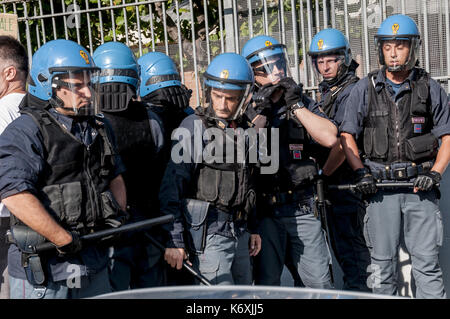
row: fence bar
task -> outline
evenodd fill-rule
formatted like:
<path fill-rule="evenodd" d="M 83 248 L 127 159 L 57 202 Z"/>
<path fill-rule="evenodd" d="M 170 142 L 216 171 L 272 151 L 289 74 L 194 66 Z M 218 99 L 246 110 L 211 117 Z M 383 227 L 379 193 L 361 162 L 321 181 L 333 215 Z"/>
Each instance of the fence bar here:
<path fill-rule="evenodd" d="M 367 12 L 367 7 L 366 0 L 362 0 L 362 14 L 363 22 L 364 38 L 365 68 L 366 73 L 367 75 L 370 71 L 370 57 L 369 52 L 368 33 Z"/>
<path fill-rule="evenodd" d="M 263 17 L 264 21 L 264 34 L 269 35 L 268 20 L 267 3 L 267 1 L 265 0 L 263 0 L 263 5 L 264 13 Z"/>
<path fill-rule="evenodd" d="M 168 41 L 167 28 L 166 10 L 165 2 L 162 2 L 163 16 L 163 22 L 164 36 L 164 40 L 166 55 L 169 55 Z"/>
<path fill-rule="evenodd" d="M 76 33 L 77 39 L 77 43 L 80 44 L 80 36 L 79 27 L 81 26 L 80 19 L 80 14 L 77 14 L 79 7 L 77 3 L 77 0 L 73 0 L 74 7 L 74 11 L 77 12 L 74 14 L 75 24 Z"/>
<path fill-rule="evenodd" d="M 287 44 L 286 43 L 286 27 L 284 23 L 284 1 L 282 0 L 280 0 L 279 4 L 280 10 L 280 18 L 281 24 L 280 22 L 281 32 L 281 43 Z"/>
<path fill-rule="evenodd" d="M 320 30 L 320 13 L 319 6 L 320 8 L 319 1 L 320 0 L 315 0 L 315 17 L 316 21 L 315 22 L 316 28 L 316 32 L 314 34 L 319 32 Z"/>
<path fill-rule="evenodd" d="M 253 38 L 253 26 L 252 5 L 251 0 L 248 0 L 248 20 L 249 32 L 250 38 Z"/>
<path fill-rule="evenodd" d="M 196 102 L 198 106 L 200 104 L 199 99 L 199 90 L 198 79 L 197 60 L 195 36 L 195 29 L 194 20 L 193 5 L 192 0 L 189 0 L 190 9 L 191 17 L 191 24 L 192 38 L 193 50 L 194 70 L 195 77 L 196 93 Z"/>
<path fill-rule="evenodd" d="M 237 12 L 237 0 L 232 0 L 233 16 L 233 24 L 234 32 L 235 46 L 234 44 L 235 49 L 235 53 L 239 54 L 240 49 L 239 42 L 239 30 L 237 18 L 238 13 Z"/>
<path fill-rule="evenodd" d="M 348 7 L 347 2 L 348 1 L 344 0 L 344 20 L 345 34 L 348 40 L 350 41 L 349 36 L 349 29 L 348 12 Z"/>
<path fill-rule="evenodd" d="M 148 4 L 150 19 L 150 26 L 151 32 L 152 48 L 153 53 L 155 50 L 155 41 L 154 34 L 153 19 L 153 15 L 152 6 L 150 3 Z M 176 0 L 176 2 L 177 10 L 178 10 L 178 1 L 179 0 Z M 181 32 L 179 28 L 178 31 L 179 34 Z M 179 15 L 178 11 L 177 12 L 178 17 Z"/>
<path fill-rule="evenodd" d="M 381 0 L 382 14 L 382 20 L 385 20 L 387 15 L 386 0 Z"/>
<path fill-rule="evenodd" d="M 328 20 L 327 7 L 326 2 L 328 1 L 323 1 L 323 27 L 324 29 L 328 28 Z"/>
<path fill-rule="evenodd" d="M 224 42 L 223 25 L 223 17 L 222 4 L 222 0 L 218 0 L 219 16 L 219 25 L 220 31 L 221 49 L 221 53 L 224 53 Z"/>
<path fill-rule="evenodd" d="M 296 9 L 295 11 L 296 6 L 296 2 L 295 0 L 291 0 L 291 13 L 293 25 L 293 35 L 294 55 L 294 60 L 295 70 L 294 77 L 297 83 L 300 83 L 299 57 L 298 46 L 298 30 L 296 14 Z"/>
<path fill-rule="evenodd" d="M 44 19 L 41 19 L 41 25 L 43 38 L 43 42 L 45 45 L 46 41 L 46 37 L 45 26 Z M 43 15 L 43 11 L 42 4 L 41 0 L 38 1 L 39 5 L 40 14 Z"/>
<path fill-rule="evenodd" d="M 401 0 L 401 12 L 404 16 L 406 13 L 406 11 L 405 0 Z"/>
<path fill-rule="evenodd" d="M 140 56 L 142 56 L 142 42 L 141 35 L 140 20 L 139 5 L 136 5 L 135 8 L 136 12 L 136 16 L 138 36 L 139 55 Z M 136 0 L 136 2 L 134 3 L 138 4 L 138 0 Z"/>
<path fill-rule="evenodd" d="M 447 84 L 448 84 L 447 89 L 447 93 L 450 93 L 450 20 L 449 5 L 449 1 L 444 1 L 445 5 L 444 4 L 445 11 L 446 31 L 446 40 L 447 46 L 446 44 L 447 50 L 447 75 L 448 79 Z"/>
<path fill-rule="evenodd" d="M 101 10 L 101 0 L 97 0 L 99 1 L 97 2 L 99 11 L 98 10 L 99 16 L 99 22 L 101 38 L 101 42 L 103 45 L 104 41 L 104 35 L 103 26 Z"/>
<path fill-rule="evenodd" d="M 207 4 L 207 0 L 205 0 L 203 1 L 205 20 L 205 29 L 206 40 L 207 56 L 208 66 L 210 62 L 210 49 L 209 34 L 209 30 L 208 15 Z"/>
<path fill-rule="evenodd" d="M 19 42 L 21 42 L 20 39 L 21 38 L 20 35 L 20 28 L 18 23 L 17 36 L 17 38 Z M 13 3 L 13 13 L 17 15 L 17 12 L 16 3 Z"/>
<path fill-rule="evenodd" d="M 335 11 L 335 4 L 334 0 L 330 0 L 330 6 L 331 6 L 330 10 L 331 22 L 332 28 L 336 28 Z"/>
<path fill-rule="evenodd" d="M 306 39 L 304 23 L 303 4 L 303 0 L 300 0 L 299 12 L 300 28 L 301 35 L 302 41 L 301 39 L 302 45 L 302 52 L 303 68 L 305 75 L 305 81 L 306 86 L 308 85 L 307 80 L 308 80 L 307 73 L 308 75 L 306 56 Z"/>
<path fill-rule="evenodd" d="M 175 0 L 176 9 L 177 19 L 178 42 L 179 54 L 179 59 L 181 78 L 183 84 L 184 82 L 184 74 L 183 55 L 182 41 L 181 34 L 180 18 L 179 7 L 179 0 Z M 153 52 L 154 50 L 154 45 L 153 47 Z"/>
<path fill-rule="evenodd" d="M 307 5 L 307 11 L 306 9 L 307 14 L 308 32 L 308 38 L 307 47 L 308 49 L 311 42 L 312 36 L 312 31 L 311 12 L 311 5 L 310 0 L 308 0 L 306 1 Z M 312 65 L 306 62 L 308 61 L 306 51 L 304 51 L 304 55 L 305 69 L 308 64 L 309 68 L 310 72 L 309 71 L 310 77 L 310 85 L 312 86 L 314 85 L 313 72 Z"/>
<path fill-rule="evenodd" d="M 54 39 L 57 39 L 56 28 L 55 18 L 53 17 L 52 17 L 52 21 L 53 31 Z M 52 16 L 54 14 L 54 5 L 53 0 L 50 1 L 51 12 Z M 15 3 L 14 6 L 15 8 Z"/>
<path fill-rule="evenodd" d="M 88 32 L 89 46 L 91 57 L 93 54 L 93 49 L 92 36 L 92 32 L 90 24 L 90 17 L 89 13 L 86 13 L 87 22 L 88 26 Z M 89 0 L 85 0 L 86 9 L 87 8 L 89 8 Z"/>
<path fill-rule="evenodd" d="M 31 40 L 29 24 L 27 23 L 25 23 L 26 32 L 26 36 L 27 48 L 29 60 L 29 65 L 31 68 L 32 54 Z M 28 17 L 28 11 L 27 4 L 25 1 L 23 4 L 24 11 L 24 15 L 25 21 Z"/>
<path fill-rule="evenodd" d="M 67 19 L 66 14 L 63 17 L 64 26 L 65 34 L 65 39 L 68 40 L 68 36 L 67 23 Z M 65 1 L 63 0 L 61 0 L 62 5 L 62 9 L 63 13 L 66 13 L 65 7 Z"/>
<path fill-rule="evenodd" d="M 41 44 L 40 38 L 39 25 L 37 22 L 35 25 L 36 32 L 36 36 L 38 48 L 40 48 Z M 34 11 L 34 15 L 36 16 L 37 14 L 37 10 L 36 6 L 33 7 Z"/>
<path fill-rule="evenodd" d="M 423 11 L 424 25 L 424 29 L 423 36 L 424 34 L 423 40 L 424 38 L 425 54 L 425 68 L 427 72 L 430 72 L 429 50 L 428 35 L 428 26 L 427 7 L 427 1 L 423 1 Z"/>
<path fill-rule="evenodd" d="M 126 43 L 128 47 L 129 45 L 128 29 L 127 12 L 126 7 L 123 7 L 124 21 L 125 26 L 124 29 L 126 31 L 124 31 L 126 38 Z M 125 4 L 125 0 L 122 0 L 122 3 Z"/>
<path fill-rule="evenodd" d="M 114 12 L 113 8 L 114 8 L 113 4 L 113 0 L 110 0 L 110 5 L 111 9 L 110 10 L 112 26 L 113 40 L 116 41 L 116 35 L 115 28 L 116 30 L 115 21 Z"/>

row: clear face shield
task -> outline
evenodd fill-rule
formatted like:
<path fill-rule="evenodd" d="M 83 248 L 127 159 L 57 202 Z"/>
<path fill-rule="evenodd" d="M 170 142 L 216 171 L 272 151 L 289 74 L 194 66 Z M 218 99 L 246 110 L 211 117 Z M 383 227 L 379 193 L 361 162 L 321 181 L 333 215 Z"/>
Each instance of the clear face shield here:
<path fill-rule="evenodd" d="M 255 75 L 255 81 L 259 87 L 270 83 L 275 84 L 279 82 L 282 78 L 291 77 L 290 66 L 288 55 L 284 45 L 278 44 L 280 45 L 273 45 L 255 52 L 246 58 L 251 61 L 256 58 L 256 62 L 250 62 Z"/>
<path fill-rule="evenodd" d="M 341 73 L 345 68 L 345 54 L 341 54 L 337 52 L 333 52 L 335 53 L 316 55 L 309 55 L 308 60 L 309 58 L 311 65 L 312 63 L 315 78 L 320 82 L 325 81 L 330 82 L 336 79 Z"/>
<path fill-rule="evenodd" d="M 416 36 L 412 37 L 401 37 L 397 38 L 387 37 L 375 37 L 375 43 L 378 49 L 379 55 L 379 61 L 380 65 L 386 66 L 387 70 L 391 72 L 396 72 L 406 70 L 411 70 L 416 64 L 420 46 L 421 42 L 420 38 Z M 409 53 L 406 59 L 402 58 L 400 54 L 394 58 L 389 57 L 388 63 L 385 58 L 383 50 L 383 46 L 387 41 L 391 46 L 404 47 L 409 47 Z"/>
<path fill-rule="evenodd" d="M 53 95 L 51 100 L 54 107 L 56 109 L 61 113 L 70 116 L 91 116 L 100 113 L 100 98 L 99 91 L 100 87 L 99 82 L 100 69 L 98 68 L 75 69 L 65 68 L 53 68 L 49 70 L 52 73 L 59 72 L 52 77 L 52 87 Z"/>
<path fill-rule="evenodd" d="M 202 104 L 205 108 L 207 108 L 214 113 L 213 117 L 219 120 L 235 120 L 241 118 L 245 112 L 251 100 L 252 96 L 253 87 L 252 83 L 246 83 L 243 81 L 234 81 L 218 83 L 218 82 L 205 75 L 205 80 L 203 84 L 203 92 L 204 92 Z"/>

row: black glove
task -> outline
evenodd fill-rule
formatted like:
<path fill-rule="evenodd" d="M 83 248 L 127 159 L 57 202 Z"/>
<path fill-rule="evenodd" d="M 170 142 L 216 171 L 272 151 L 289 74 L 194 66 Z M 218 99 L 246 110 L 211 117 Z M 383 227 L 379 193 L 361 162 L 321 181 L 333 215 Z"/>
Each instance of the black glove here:
<path fill-rule="evenodd" d="M 377 191 L 376 185 L 376 181 L 372 175 L 367 168 L 360 168 L 355 171 L 356 176 L 355 180 L 356 188 L 357 191 L 365 195 L 372 194 L 376 193 Z"/>
<path fill-rule="evenodd" d="M 279 87 L 278 85 L 273 85 L 270 83 L 261 87 L 257 92 L 253 94 L 253 100 L 255 104 L 255 109 L 258 114 L 267 115 L 270 110 L 271 110 L 272 106 L 272 102 L 271 97 L 276 89 L 280 88 Z"/>
<path fill-rule="evenodd" d="M 70 233 L 72 237 L 72 241 L 71 242 L 67 244 L 62 246 L 56 247 L 58 252 L 60 256 L 64 256 L 70 254 L 74 254 L 78 252 L 82 249 L 82 244 L 78 233 L 74 231 L 72 231 L 68 233 Z"/>
<path fill-rule="evenodd" d="M 126 211 L 120 210 L 117 215 L 113 217 L 107 218 L 104 221 L 105 225 L 110 227 L 112 228 L 116 228 L 121 226 L 127 222 L 130 217 L 129 213 Z"/>
<path fill-rule="evenodd" d="M 436 185 L 441 181 L 442 177 L 440 173 L 435 171 L 430 171 L 419 175 L 418 176 L 415 180 L 413 186 L 418 188 L 419 190 L 424 191 L 428 191 L 432 189 L 432 187 Z"/>
<path fill-rule="evenodd" d="M 278 83 L 278 85 L 284 89 L 284 97 L 286 104 L 287 107 L 290 108 L 302 99 L 302 84 L 298 84 L 291 78 L 289 77 L 281 79 Z"/>

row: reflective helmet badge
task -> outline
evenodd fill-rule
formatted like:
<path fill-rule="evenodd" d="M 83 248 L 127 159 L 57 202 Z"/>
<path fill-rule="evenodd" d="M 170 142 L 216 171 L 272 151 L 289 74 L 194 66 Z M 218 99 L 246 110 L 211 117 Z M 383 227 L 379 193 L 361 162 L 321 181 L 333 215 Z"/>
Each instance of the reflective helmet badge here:
<path fill-rule="evenodd" d="M 323 49 L 323 43 L 324 45 L 323 39 L 320 39 L 317 44 L 318 45 L 318 49 L 321 50 Z"/>
<path fill-rule="evenodd" d="M 272 45 L 272 42 L 268 40 L 265 42 L 265 46 L 267 47 Z"/>
<path fill-rule="evenodd" d="M 228 79 L 229 75 L 229 71 L 225 69 L 223 70 L 222 70 L 220 74 L 220 78 L 227 79 Z"/>
<path fill-rule="evenodd" d="M 87 53 L 82 50 L 80 50 L 80 56 L 85 60 L 86 64 L 90 64 L 90 63 Z"/>
<path fill-rule="evenodd" d="M 394 35 L 396 35 L 399 29 L 399 24 L 396 23 L 392 25 L 393 36 Z"/>

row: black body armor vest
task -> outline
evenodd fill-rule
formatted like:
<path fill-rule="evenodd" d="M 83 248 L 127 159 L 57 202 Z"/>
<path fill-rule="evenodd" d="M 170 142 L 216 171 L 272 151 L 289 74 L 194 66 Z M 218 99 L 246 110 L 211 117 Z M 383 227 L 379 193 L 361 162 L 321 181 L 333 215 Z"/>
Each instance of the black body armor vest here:
<path fill-rule="evenodd" d="M 209 202 L 224 211 L 243 211 L 247 213 L 254 207 L 255 201 L 255 195 L 252 178 L 254 169 L 254 164 L 248 163 L 248 157 L 244 163 L 240 163 L 236 161 L 236 151 L 238 147 L 236 144 L 236 136 L 233 142 L 234 148 L 234 163 L 226 163 L 225 156 L 226 145 L 223 145 L 224 154 L 223 163 L 207 163 L 203 161 L 198 167 L 194 180 L 197 182 L 193 191 L 193 198 Z M 212 119 L 208 118 L 199 107 L 195 112 L 202 120 L 206 128 L 215 126 Z M 226 144 L 226 140 L 232 138 L 223 131 L 223 137 L 222 141 Z"/>
<path fill-rule="evenodd" d="M 63 127 L 59 123 L 48 111 L 41 108 L 26 107 L 22 109 L 20 113 L 30 115 L 38 126 L 44 138 L 44 151 L 45 165 L 42 173 L 39 177 L 36 187 L 38 191 L 37 197 L 52 216 L 63 228 L 70 230 L 78 230 L 82 233 L 101 225 L 103 220 L 117 214 L 120 208 L 109 190 L 109 184 L 113 177 L 115 164 L 113 150 L 105 131 L 104 124 L 98 120 L 89 120 L 99 134 L 90 146 L 86 146 Z M 24 225 L 11 214 L 11 225 Z"/>
<path fill-rule="evenodd" d="M 156 159 L 157 161 L 154 142 L 152 136 L 147 108 L 145 104 L 140 102 L 131 101 L 125 111 L 110 113 L 104 112 L 105 116 L 111 125 L 116 139 L 117 150 L 127 170 L 122 175 L 124 179 L 127 191 L 127 201 L 130 206 L 145 215 L 150 213 L 150 210 L 157 211 L 159 206 L 157 198 L 159 183 L 155 181 Z"/>
<path fill-rule="evenodd" d="M 393 102 L 384 86 L 378 93 L 374 87 L 377 71 L 368 74 L 369 83 L 368 88 L 368 115 L 364 120 L 363 144 L 365 157 L 372 161 L 383 164 L 389 164 L 397 162 L 413 162 L 420 163 L 434 158 L 437 152 L 437 139 L 430 133 L 433 126 L 433 122 L 431 110 L 431 101 L 429 95 L 429 75 L 423 69 L 416 69 L 415 79 L 411 83 L 411 91 L 405 93 L 399 102 Z"/>

